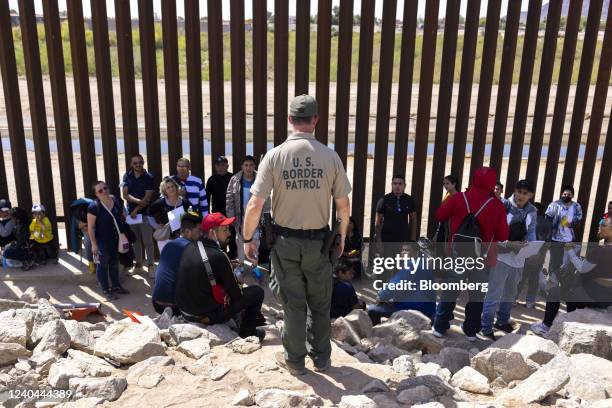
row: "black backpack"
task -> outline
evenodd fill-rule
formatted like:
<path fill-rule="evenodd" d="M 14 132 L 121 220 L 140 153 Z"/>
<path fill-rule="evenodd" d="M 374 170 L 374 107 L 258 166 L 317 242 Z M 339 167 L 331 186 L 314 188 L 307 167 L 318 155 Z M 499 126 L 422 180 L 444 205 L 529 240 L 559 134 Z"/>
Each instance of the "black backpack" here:
<path fill-rule="evenodd" d="M 451 250 L 454 257 L 472 258 L 481 257 L 486 257 L 490 247 L 490 243 L 486 251 L 483 254 L 482 245 L 481 229 L 477 218 L 478 216 L 486 206 L 489 203 L 494 199 L 493 197 L 489 198 L 480 208 L 476 213 L 472 213 L 465 193 L 462 193 L 467 209 L 468 215 L 465 217 L 452 239 Z"/>

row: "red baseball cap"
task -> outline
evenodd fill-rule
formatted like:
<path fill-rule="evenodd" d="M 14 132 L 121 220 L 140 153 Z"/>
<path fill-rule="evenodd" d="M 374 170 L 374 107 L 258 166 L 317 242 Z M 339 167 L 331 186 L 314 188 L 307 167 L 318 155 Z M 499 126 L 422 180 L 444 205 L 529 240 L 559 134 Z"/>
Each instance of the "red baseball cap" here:
<path fill-rule="evenodd" d="M 201 228 L 203 231 L 207 231 L 215 227 L 222 226 L 227 226 L 232 224 L 236 219 L 235 217 L 228 218 L 219 212 L 214 212 L 216 213 L 211 213 L 204 217 L 201 224 Z"/>

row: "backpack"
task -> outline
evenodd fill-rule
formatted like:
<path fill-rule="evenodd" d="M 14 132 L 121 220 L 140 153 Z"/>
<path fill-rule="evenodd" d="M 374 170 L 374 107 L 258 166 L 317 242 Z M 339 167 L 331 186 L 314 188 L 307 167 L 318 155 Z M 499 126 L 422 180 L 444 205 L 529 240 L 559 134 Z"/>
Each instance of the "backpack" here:
<path fill-rule="evenodd" d="M 468 214 L 467 215 L 462 222 L 452 239 L 451 252 L 454 257 L 474 258 L 479 257 L 486 257 L 491 245 L 490 243 L 485 253 L 482 252 L 482 242 L 481 229 L 477 218 L 482 211 L 494 198 L 492 197 L 485 202 L 476 213 L 472 213 L 465 193 L 462 193 L 467 209 Z"/>

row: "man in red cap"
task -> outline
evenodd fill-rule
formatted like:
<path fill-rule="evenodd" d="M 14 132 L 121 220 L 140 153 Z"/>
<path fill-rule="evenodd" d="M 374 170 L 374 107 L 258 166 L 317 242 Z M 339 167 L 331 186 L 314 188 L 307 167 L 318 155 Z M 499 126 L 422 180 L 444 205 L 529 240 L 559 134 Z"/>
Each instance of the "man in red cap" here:
<path fill-rule="evenodd" d="M 250 286 L 241 289 L 234 276 L 231 262 L 222 248 L 227 245 L 231 235 L 229 226 L 235 221 L 235 217 L 228 218 L 218 212 L 207 215 L 203 220 L 201 226 L 204 235 L 201 241 L 192 242 L 187 245 L 182 255 L 177 278 L 175 298 L 177 305 L 186 320 L 207 324 L 225 323 L 236 315 L 242 314 L 239 333 L 240 337 L 258 336 L 261 341 L 265 336 L 265 331 L 256 327 L 264 297 L 264 290 L 258 286 Z"/>

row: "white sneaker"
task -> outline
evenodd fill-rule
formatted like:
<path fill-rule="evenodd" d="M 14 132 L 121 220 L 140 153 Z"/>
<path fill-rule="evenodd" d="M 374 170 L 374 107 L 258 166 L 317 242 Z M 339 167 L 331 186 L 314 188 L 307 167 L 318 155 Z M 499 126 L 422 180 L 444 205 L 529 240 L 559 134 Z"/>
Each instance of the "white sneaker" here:
<path fill-rule="evenodd" d="M 463 325 L 461 325 L 461 329 L 465 335 L 467 340 L 471 342 L 475 342 L 477 339 L 478 338 L 474 335 L 475 336 L 470 336 L 466 334 L 463 328 Z"/>
<path fill-rule="evenodd" d="M 531 324 L 530 328 L 533 333 L 537 335 L 542 336 L 546 335 L 550 329 L 550 327 L 549 327 L 543 323 L 539 322 L 541 323 L 535 323 Z"/>
<path fill-rule="evenodd" d="M 445 335 L 437 331 L 433 328 L 432 327 L 432 332 L 433 336 L 439 338 L 443 338 L 444 336 Z"/>

